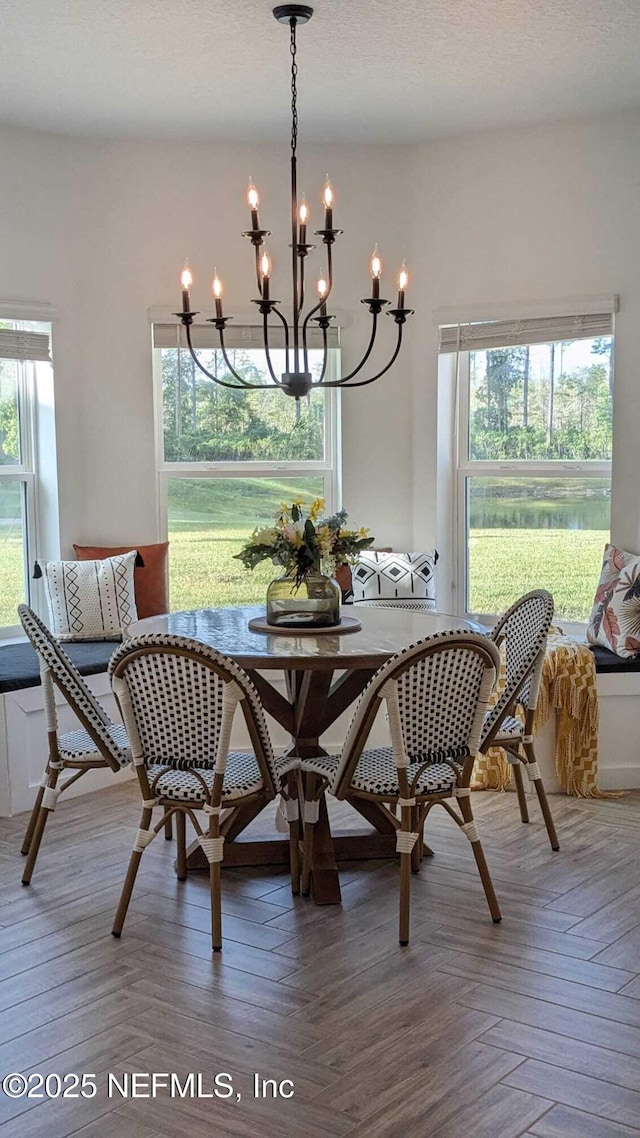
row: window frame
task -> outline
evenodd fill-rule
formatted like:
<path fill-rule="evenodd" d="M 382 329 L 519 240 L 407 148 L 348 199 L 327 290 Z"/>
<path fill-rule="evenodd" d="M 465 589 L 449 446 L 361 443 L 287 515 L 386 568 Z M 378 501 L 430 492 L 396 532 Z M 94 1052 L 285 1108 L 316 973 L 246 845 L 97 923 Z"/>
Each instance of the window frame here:
<path fill-rule="evenodd" d="M 457 397 L 457 412 L 455 425 L 454 526 L 454 588 L 458 615 L 489 623 L 493 623 L 499 614 L 477 612 L 468 608 L 469 582 L 468 504 L 467 481 L 474 477 L 511 478 L 515 476 L 537 478 L 605 478 L 612 479 L 612 460 L 477 460 L 469 458 L 471 389 L 470 384 L 470 350 L 458 352 L 456 381 Z M 587 622 L 563 621 L 563 627 L 572 632 L 583 632 Z M 611 366 L 613 372 L 615 355 L 615 328 L 611 332 L 612 345 Z"/>
<path fill-rule="evenodd" d="M 168 541 L 168 479 L 211 478 L 253 478 L 268 477 L 275 474 L 293 478 L 318 475 L 323 478 L 327 512 L 333 513 L 340 507 L 342 494 L 341 393 L 339 388 L 326 388 L 323 393 L 325 401 L 324 459 L 300 461 L 235 461 L 231 460 L 217 461 L 167 462 L 164 458 L 164 432 L 161 348 L 152 347 L 156 467 L 157 471 L 157 527 L 160 541 Z M 340 377 L 340 345 L 328 348 L 326 379 L 331 381 Z M 291 398 L 276 390 L 273 394 L 274 400 Z M 171 591 L 171 582 L 169 573 L 169 596 Z"/>
<path fill-rule="evenodd" d="M 18 482 L 23 485 L 23 566 L 24 596 L 27 604 L 32 604 L 33 596 L 31 565 L 38 556 L 37 476 L 35 466 L 36 444 L 36 418 L 35 409 L 36 387 L 35 362 L 26 360 L 16 360 L 17 376 L 17 408 L 19 428 L 21 462 L 12 464 L 0 464 L 0 484 Z M 12 625 L 0 625 L 0 640 L 15 637 L 23 632 L 19 622 Z M 24 322 L 12 321 L 18 328 Z"/>

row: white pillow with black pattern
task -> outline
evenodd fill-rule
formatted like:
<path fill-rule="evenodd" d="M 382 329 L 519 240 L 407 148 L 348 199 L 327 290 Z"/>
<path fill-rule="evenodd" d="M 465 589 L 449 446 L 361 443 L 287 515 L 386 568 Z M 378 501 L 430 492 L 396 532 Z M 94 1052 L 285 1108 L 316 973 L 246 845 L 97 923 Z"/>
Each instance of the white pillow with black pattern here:
<path fill-rule="evenodd" d="M 438 559 L 438 551 L 400 553 L 367 550 L 361 552 L 352 573 L 353 603 L 396 600 L 422 600 L 427 611 L 435 611 L 436 605 L 435 578 L 435 566 Z"/>
<path fill-rule="evenodd" d="M 49 626 L 56 638 L 61 641 L 92 640 L 119 640 L 127 633 L 129 625 L 137 620 L 134 586 L 134 570 L 137 554 L 136 550 L 104 560 L 84 561 L 37 561 L 34 576 L 43 579 L 49 614 Z"/>

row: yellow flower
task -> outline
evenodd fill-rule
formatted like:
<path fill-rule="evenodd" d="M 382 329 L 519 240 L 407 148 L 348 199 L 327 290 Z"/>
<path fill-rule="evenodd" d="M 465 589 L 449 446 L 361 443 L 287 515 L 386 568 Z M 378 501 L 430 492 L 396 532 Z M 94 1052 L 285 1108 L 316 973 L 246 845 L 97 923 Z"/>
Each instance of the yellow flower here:
<path fill-rule="evenodd" d="M 309 514 L 310 519 L 314 521 L 324 512 L 325 506 L 325 500 L 322 498 L 315 498 L 310 507 Z"/>
<path fill-rule="evenodd" d="M 361 527 L 358 531 L 358 538 L 363 539 L 368 538 L 370 534 L 370 530 L 365 527 Z"/>

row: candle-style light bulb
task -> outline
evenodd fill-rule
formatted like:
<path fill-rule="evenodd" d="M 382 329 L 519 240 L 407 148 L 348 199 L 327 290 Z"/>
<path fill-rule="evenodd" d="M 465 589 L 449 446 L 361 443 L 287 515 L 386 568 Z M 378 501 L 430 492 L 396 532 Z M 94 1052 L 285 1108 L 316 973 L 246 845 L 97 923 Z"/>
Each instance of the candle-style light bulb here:
<path fill-rule="evenodd" d="M 334 194 L 332 186 L 327 175 L 327 179 L 323 191 L 322 199 L 325 211 L 325 229 L 333 229 L 333 214 Z"/>
<path fill-rule="evenodd" d="M 217 273 L 217 268 L 214 268 L 214 274 L 212 284 L 212 290 L 215 302 L 215 307 L 216 317 L 219 318 L 223 317 L 222 302 L 223 287 Z"/>
<path fill-rule="evenodd" d="M 299 206 L 298 214 L 299 224 L 299 243 L 302 245 L 306 244 L 307 228 L 307 224 L 310 214 L 309 206 L 303 193 Z"/>
<path fill-rule="evenodd" d="M 262 296 L 263 300 L 269 300 L 269 284 L 272 267 L 271 259 L 266 249 L 264 249 L 260 259 L 260 269 L 262 285 Z"/>
<path fill-rule="evenodd" d="M 380 279 L 382 271 L 382 264 L 378 249 L 378 245 L 376 243 L 371 257 L 370 266 L 370 274 L 372 278 L 372 299 L 379 300 L 380 290 Z"/>
<path fill-rule="evenodd" d="M 190 313 L 190 289 L 194 280 L 193 275 L 187 260 L 185 260 L 185 264 L 180 277 L 182 292 L 182 304 L 184 313 Z"/>
<path fill-rule="evenodd" d="M 406 265 L 406 260 L 403 260 L 398 276 L 398 288 L 397 309 L 404 309 L 405 299 L 405 291 L 408 285 L 408 273 Z"/>
<path fill-rule="evenodd" d="M 259 201 L 259 195 L 256 187 L 251 177 L 247 190 L 247 202 L 251 212 L 252 229 L 255 231 L 259 229 L 259 219 L 258 215 Z"/>
<path fill-rule="evenodd" d="M 326 316 L 326 298 L 328 291 L 328 283 L 324 275 L 323 269 L 321 272 L 317 282 L 317 289 L 320 300 L 321 300 L 320 315 L 322 317 Z"/>

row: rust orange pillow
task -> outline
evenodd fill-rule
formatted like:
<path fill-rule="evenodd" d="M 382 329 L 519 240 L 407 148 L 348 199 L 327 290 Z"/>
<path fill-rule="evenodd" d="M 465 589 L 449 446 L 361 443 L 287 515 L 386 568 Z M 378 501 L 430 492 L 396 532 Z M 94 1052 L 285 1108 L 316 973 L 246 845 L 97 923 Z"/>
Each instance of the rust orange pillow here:
<path fill-rule="evenodd" d="M 149 545 L 138 545 L 134 544 L 116 547 L 102 547 L 73 545 L 78 560 L 100 560 L 136 550 L 141 554 L 144 565 L 134 567 L 134 588 L 138 619 L 168 613 L 168 542 Z"/>

